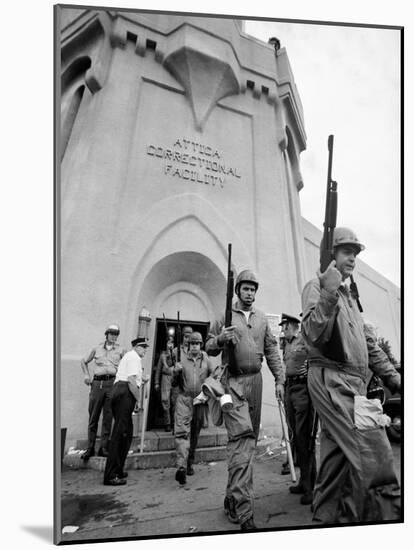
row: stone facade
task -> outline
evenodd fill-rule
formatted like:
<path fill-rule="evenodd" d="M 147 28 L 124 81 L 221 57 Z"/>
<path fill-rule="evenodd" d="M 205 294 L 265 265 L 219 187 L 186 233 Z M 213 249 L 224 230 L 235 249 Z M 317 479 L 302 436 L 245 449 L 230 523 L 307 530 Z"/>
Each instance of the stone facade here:
<path fill-rule="evenodd" d="M 109 321 L 121 324 L 120 342 L 127 347 L 137 332 L 139 311 L 145 306 L 153 316 L 149 334 L 152 344 L 144 363 L 148 373 L 152 367 L 157 339 L 157 319 L 180 316 L 187 321 L 208 323 L 222 318 L 224 312 L 228 243 L 232 243 L 234 275 L 247 267 L 255 269 L 261 282 L 256 305 L 270 314 L 300 311 L 300 290 L 316 266 L 313 229 L 301 218 L 299 192 L 303 185 L 298 159 L 306 144 L 302 107 L 285 48 L 278 49 L 244 34 L 241 22 L 226 18 L 209 18 L 66 8 L 57 10 L 61 53 L 60 107 L 60 134 L 57 141 L 61 159 L 58 198 L 60 202 L 60 274 L 61 424 L 68 427 L 68 441 L 85 436 L 87 423 L 87 393 L 78 361 L 100 340 Z M 364 265 L 361 292 L 369 288 L 373 322 L 382 315 L 376 298 L 378 286 L 387 286 L 381 298 L 392 313 L 386 328 L 393 343 L 398 341 L 399 316 L 396 289 Z M 264 366 L 263 426 L 271 428 L 277 412 L 271 375 Z"/>

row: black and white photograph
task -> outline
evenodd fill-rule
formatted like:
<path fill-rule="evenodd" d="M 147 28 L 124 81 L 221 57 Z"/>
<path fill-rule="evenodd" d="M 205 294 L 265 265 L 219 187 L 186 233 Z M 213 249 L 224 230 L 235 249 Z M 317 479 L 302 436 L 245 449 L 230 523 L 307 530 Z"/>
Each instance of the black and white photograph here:
<path fill-rule="evenodd" d="M 404 361 L 403 209 L 404 187 L 404 17 L 330 15 L 322 10 L 272 9 L 201 5 L 81 2 L 48 6 L 53 36 L 50 97 L 49 208 L 37 211 L 38 228 L 49 215 L 53 248 L 48 284 L 53 293 L 53 320 L 44 324 L 42 307 L 31 313 L 25 328 L 50 366 L 43 373 L 37 359 L 30 376 L 44 379 L 49 406 L 50 441 L 36 440 L 33 455 L 53 454 L 52 465 L 43 473 L 29 457 L 24 462 L 38 488 L 47 475 L 54 486 L 47 505 L 53 509 L 53 544 L 150 544 L 300 544 L 328 537 L 374 539 L 397 536 L 407 518 L 404 455 L 406 375 Z M 25 429 L 34 433 L 37 422 L 30 408 L 45 398 L 38 390 L 25 403 Z M 26 535 L 52 542 L 52 526 L 37 525 L 23 525 Z M 37 270 L 34 247 L 30 245 L 26 275 Z M 53 351 L 42 349 L 41 335 L 51 328 Z"/>
<path fill-rule="evenodd" d="M 55 8 L 57 63 L 57 157 L 59 342 L 58 405 L 61 475 L 56 494 L 56 542 L 184 536 L 401 521 L 401 321 L 400 294 L 401 56 L 402 28 L 247 19 L 202 14 L 129 10 L 110 6 L 93 8 L 60 5 Z"/>

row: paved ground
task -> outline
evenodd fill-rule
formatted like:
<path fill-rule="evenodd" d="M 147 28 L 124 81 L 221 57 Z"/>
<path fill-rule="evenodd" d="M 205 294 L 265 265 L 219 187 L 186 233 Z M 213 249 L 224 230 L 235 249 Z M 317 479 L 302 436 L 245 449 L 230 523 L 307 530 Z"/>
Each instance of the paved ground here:
<path fill-rule="evenodd" d="M 174 477 L 175 469 L 169 468 L 161 470 L 130 470 L 127 485 L 119 488 L 108 487 L 102 484 L 102 473 L 94 470 L 63 470 L 62 475 L 62 526 L 78 526 L 77 532 L 62 534 L 62 541 L 84 541 L 128 537 L 147 537 L 210 533 L 239 532 L 240 526 L 229 523 L 223 512 L 223 493 L 226 480 L 226 461 L 195 465 L 195 476 L 187 478 L 186 486 L 179 486 Z M 310 507 L 299 504 L 299 496 L 290 494 L 287 487 L 291 484 L 290 476 L 280 476 L 281 466 L 284 456 L 278 448 L 272 456 L 262 449 L 256 458 L 254 479 L 255 493 L 255 521 L 259 529 L 276 529 L 311 525 Z M 400 468 L 400 449 L 398 445 L 393 447 L 398 472 Z"/>

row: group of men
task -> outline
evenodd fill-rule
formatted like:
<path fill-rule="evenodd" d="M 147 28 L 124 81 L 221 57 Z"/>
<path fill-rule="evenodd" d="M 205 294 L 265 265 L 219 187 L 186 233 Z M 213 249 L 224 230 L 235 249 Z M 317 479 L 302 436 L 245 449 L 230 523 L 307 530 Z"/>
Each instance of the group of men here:
<path fill-rule="evenodd" d="M 284 314 L 281 323 L 283 334 L 283 362 L 277 339 L 271 330 L 265 314 L 253 306 L 260 284 L 254 272 L 245 269 L 237 276 L 235 287 L 237 298 L 232 308 L 232 324 L 221 329 L 218 334 L 209 334 L 203 351 L 201 334 L 188 329 L 179 362 L 171 342 L 161 357 L 155 384 L 160 391 L 166 429 L 172 429 L 171 406 L 174 402 L 174 433 L 177 451 L 176 480 L 182 485 L 193 472 L 194 453 L 201 428 L 206 425 L 207 407 L 219 424 L 223 420 L 228 436 L 227 450 L 228 474 L 223 510 L 231 522 L 240 524 L 242 531 L 257 529 L 254 521 L 253 462 L 259 433 L 262 401 L 262 363 L 264 358 L 275 380 L 275 398 L 285 402 L 296 462 L 300 472 L 299 483 L 290 487 L 290 491 L 301 495 L 300 503 L 312 506 L 314 522 L 326 524 L 400 519 L 400 489 L 394 468 L 392 452 L 381 420 L 381 405 L 366 398 L 366 391 L 371 372 L 376 373 L 393 392 L 400 389 L 400 376 L 372 337 L 357 306 L 357 298 L 349 285 L 349 279 L 355 267 L 356 256 L 365 248 L 352 230 L 345 228 L 335 228 L 332 259 L 327 269 L 305 285 L 302 295 L 302 318 Z M 108 456 L 104 483 L 116 485 L 125 483 L 124 460 L 132 438 L 131 413 L 142 382 L 142 368 L 138 360 L 130 367 L 124 364 L 127 356 L 110 336 L 117 332 L 112 325 L 107 331 L 106 342 L 93 349 L 82 363 L 86 383 L 91 385 L 90 401 L 89 442 L 86 458 L 93 455 L 96 435 L 97 413 L 105 398 L 109 381 L 113 381 L 112 406 L 115 421 L 108 451 L 107 445 L 110 427 L 108 408 L 104 409 L 101 455 Z M 320 423 L 320 458 L 317 472 L 313 428 L 318 419 Z M 132 353 L 141 358 L 149 342 L 132 341 Z M 233 405 L 223 409 L 217 418 L 217 403 L 225 394 Z M 92 381 L 89 375 L 87 365 L 93 358 L 98 368 Z M 210 357 L 220 355 L 222 359 L 220 367 L 214 368 Z"/>

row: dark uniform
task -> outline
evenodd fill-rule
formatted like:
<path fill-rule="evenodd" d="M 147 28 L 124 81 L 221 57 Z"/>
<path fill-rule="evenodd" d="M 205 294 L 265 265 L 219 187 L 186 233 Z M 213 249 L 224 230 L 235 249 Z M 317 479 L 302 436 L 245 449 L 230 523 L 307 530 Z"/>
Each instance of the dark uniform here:
<path fill-rule="evenodd" d="M 299 485 L 290 487 L 292 493 L 305 493 L 300 502 L 307 504 L 312 503 L 312 493 L 316 476 L 316 463 L 314 450 L 311 446 L 311 436 L 314 416 L 314 412 L 307 386 L 307 350 L 302 336 L 300 332 L 290 339 L 285 338 L 283 358 L 286 369 L 285 403 L 288 423 L 292 438 L 292 446 L 295 450 L 296 462 L 300 469 Z M 299 319 L 285 315 L 283 315 L 281 324 L 292 322 L 299 324 Z"/>

